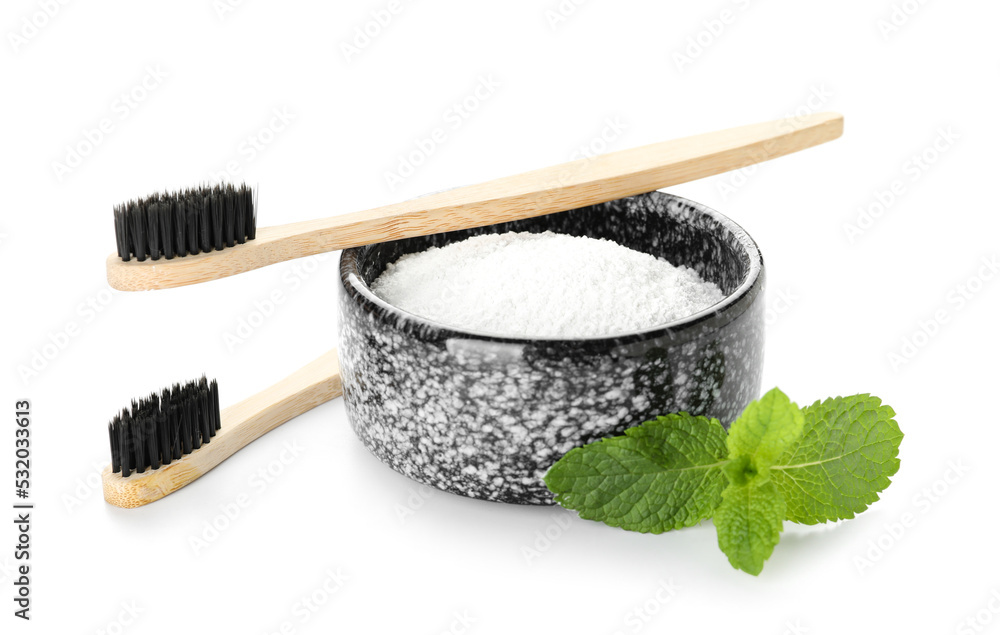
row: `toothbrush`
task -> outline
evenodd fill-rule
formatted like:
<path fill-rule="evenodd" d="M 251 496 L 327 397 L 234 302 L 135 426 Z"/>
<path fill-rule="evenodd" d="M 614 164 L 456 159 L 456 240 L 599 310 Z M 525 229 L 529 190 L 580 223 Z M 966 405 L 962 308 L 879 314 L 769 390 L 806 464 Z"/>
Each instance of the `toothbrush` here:
<path fill-rule="evenodd" d="M 336 350 L 331 350 L 274 385 L 220 412 L 216 382 L 203 378 L 133 403 L 131 411 L 125 410 L 109 424 L 112 461 L 102 472 L 104 497 L 108 503 L 124 508 L 134 508 L 156 501 L 192 482 L 256 439 L 291 419 L 342 394 L 339 364 Z"/>
<path fill-rule="evenodd" d="M 107 258 L 107 278 L 113 288 L 129 291 L 173 288 L 222 278 L 295 258 L 374 243 L 507 222 L 587 206 L 699 179 L 793 153 L 835 139 L 843 133 L 843 117 L 835 113 L 821 113 L 799 118 L 777 120 L 610 153 L 355 213 L 257 229 L 252 191 L 246 188 L 222 187 L 199 189 L 132 202 L 116 209 L 115 220 L 119 251 Z"/>

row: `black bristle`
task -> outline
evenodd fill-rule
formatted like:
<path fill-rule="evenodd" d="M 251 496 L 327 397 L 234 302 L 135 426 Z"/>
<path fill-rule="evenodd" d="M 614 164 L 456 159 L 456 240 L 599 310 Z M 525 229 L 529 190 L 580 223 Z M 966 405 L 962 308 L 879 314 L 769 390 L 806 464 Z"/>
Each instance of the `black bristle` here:
<path fill-rule="evenodd" d="M 216 250 L 222 250 L 224 247 L 224 212 L 222 198 L 222 192 L 213 192 L 208 198 L 208 204 L 210 213 L 211 225 L 212 246 Z"/>
<path fill-rule="evenodd" d="M 236 215 L 235 196 L 226 196 L 219 201 L 222 208 L 223 219 L 223 232 L 224 242 L 226 247 L 234 247 L 236 243 L 235 231 L 236 233 Z"/>
<path fill-rule="evenodd" d="M 145 229 L 146 216 L 143 209 L 137 206 L 135 202 L 128 203 L 125 213 L 128 215 L 127 223 L 129 243 L 129 248 L 132 254 L 134 254 L 137 260 L 141 262 L 145 260 L 148 248 L 147 237 Z"/>
<path fill-rule="evenodd" d="M 183 454 L 187 454 L 193 451 L 193 447 L 191 431 L 196 415 L 196 399 L 190 399 L 185 401 L 182 407 L 183 412 L 180 423 L 180 427 L 181 449 Z"/>
<path fill-rule="evenodd" d="M 238 196 L 233 198 L 233 207 L 235 236 L 236 242 L 241 244 L 245 242 L 247 234 L 246 227 L 246 214 L 244 208 L 244 200 L 242 196 Z"/>
<path fill-rule="evenodd" d="M 173 450 L 171 445 L 170 428 L 167 423 L 171 415 L 169 410 L 163 412 L 164 424 L 158 427 L 157 433 L 158 435 L 158 446 L 160 453 L 161 464 L 167 464 L 173 460 Z M 170 409 L 176 410 L 175 406 Z"/>
<path fill-rule="evenodd" d="M 175 426 L 171 431 L 171 439 L 170 443 L 171 451 L 171 460 L 176 460 L 181 458 L 183 454 L 181 440 L 181 419 L 184 415 L 184 408 L 175 404 L 170 407 L 170 416 Z"/>
<path fill-rule="evenodd" d="M 145 211 L 146 218 L 145 223 L 148 240 L 148 249 L 149 257 L 153 260 L 157 260 L 161 257 L 162 249 L 160 239 L 160 235 L 159 204 L 153 202 Z"/>
<path fill-rule="evenodd" d="M 120 418 L 116 416 L 109 425 L 109 433 L 112 457 L 112 472 L 121 472 L 121 464 L 120 447 L 116 440 L 117 435 L 119 434 Z"/>
<path fill-rule="evenodd" d="M 134 458 L 133 468 L 136 472 L 140 473 L 144 472 L 147 462 L 147 458 L 145 455 L 145 449 L 144 430 L 148 425 L 146 419 L 134 419 L 130 422 L 132 429 L 132 446 Z"/>
<path fill-rule="evenodd" d="M 174 215 L 172 202 L 168 200 L 160 204 L 159 210 L 160 232 L 164 258 L 169 260 L 174 258 L 176 253 L 174 223 Z"/>
<path fill-rule="evenodd" d="M 187 221 L 186 217 L 184 201 L 174 200 L 171 205 L 172 221 L 174 229 L 173 248 L 174 246 L 176 256 L 181 257 L 186 256 L 188 247 L 186 236 L 186 225 Z"/>
<path fill-rule="evenodd" d="M 246 228 L 247 240 L 251 240 L 255 239 L 256 227 L 256 211 L 258 204 L 258 196 L 256 192 L 247 188 L 243 188 L 242 192 L 243 208 L 246 219 Z"/>
<path fill-rule="evenodd" d="M 206 253 L 212 251 L 211 230 L 212 221 L 210 215 L 210 195 L 206 195 L 193 197 L 197 211 L 198 221 L 198 244 L 201 252 Z"/>
<path fill-rule="evenodd" d="M 203 398 L 200 391 L 195 398 L 192 408 L 193 415 L 189 418 L 190 426 L 189 432 L 192 450 L 196 450 L 200 448 L 202 444 L 201 429 L 201 423 L 203 419 L 202 410 Z"/>
<path fill-rule="evenodd" d="M 141 473 L 148 469 L 156 469 L 169 464 L 209 442 L 221 425 L 217 382 L 209 382 L 204 376 L 198 380 L 172 386 L 138 401 L 132 399 L 131 410 L 125 408 L 111 420 L 108 428 L 112 459 L 112 471 L 127 477 L 133 472 Z"/>
<path fill-rule="evenodd" d="M 115 227 L 117 247 L 119 257 L 124 261 L 129 261 L 131 256 L 131 250 L 129 246 L 129 238 L 128 217 L 123 206 L 117 206 L 114 210 Z"/>
<path fill-rule="evenodd" d="M 132 257 L 139 260 L 181 257 L 231 247 L 254 239 L 256 234 L 256 196 L 253 190 L 244 184 L 237 186 L 227 184 L 192 188 L 177 192 L 157 194 L 114 207 L 114 221 L 118 254 L 123 261 L 129 261 Z"/>
<path fill-rule="evenodd" d="M 131 472 L 132 458 L 129 450 L 130 444 L 130 427 L 128 423 L 131 419 L 123 419 L 118 426 L 118 452 L 121 459 L 121 472 L 123 477 L 129 476 Z"/>
<path fill-rule="evenodd" d="M 189 255 L 196 255 L 201 252 L 200 247 L 200 207 L 197 201 L 190 199 L 184 202 L 185 208 L 188 251 Z"/>
<path fill-rule="evenodd" d="M 212 405 L 210 409 L 210 413 L 214 421 L 211 433 L 211 436 L 215 436 L 216 432 L 221 428 L 221 411 L 219 399 L 219 395 L 217 382 L 213 379 L 210 385 L 210 390 L 212 397 Z"/>
<path fill-rule="evenodd" d="M 156 418 L 150 418 L 148 421 L 152 424 L 145 434 L 146 438 L 146 449 L 150 467 L 154 470 L 159 468 L 161 464 L 161 454 L 159 448 L 159 430 L 165 426 L 165 414 L 161 411 L 157 413 Z"/>

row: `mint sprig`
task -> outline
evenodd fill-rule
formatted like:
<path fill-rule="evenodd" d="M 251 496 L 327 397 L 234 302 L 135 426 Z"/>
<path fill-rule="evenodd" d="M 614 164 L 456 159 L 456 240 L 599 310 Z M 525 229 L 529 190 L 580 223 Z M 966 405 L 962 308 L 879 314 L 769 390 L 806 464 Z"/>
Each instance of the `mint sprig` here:
<path fill-rule="evenodd" d="M 899 467 L 898 450 L 902 436 L 891 409 L 869 394 L 829 399 L 801 409 L 775 388 L 749 405 L 730 427 L 728 436 L 718 420 L 682 413 L 663 416 L 627 430 L 623 436 L 604 439 L 570 451 L 551 467 L 544 480 L 560 505 L 578 511 L 580 516 L 632 531 L 655 533 L 691 526 L 711 516 L 716 527 L 719 545 L 734 567 L 757 576 L 778 543 L 784 520 L 808 524 L 851 518 L 866 509 L 888 485 Z"/>

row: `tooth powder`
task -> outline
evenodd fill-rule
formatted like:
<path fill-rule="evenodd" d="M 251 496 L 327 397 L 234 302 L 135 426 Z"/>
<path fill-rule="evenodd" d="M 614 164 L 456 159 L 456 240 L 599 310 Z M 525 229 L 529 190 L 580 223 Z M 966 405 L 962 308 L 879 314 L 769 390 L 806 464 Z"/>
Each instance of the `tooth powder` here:
<path fill-rule="evenodd" d="M 387 302 L 403 310 L 450 327 L 499 336 L 523 338 L 582 338 L 611 336 L 650 329 L 697 313 L 721 301 L 724 296 L 717 284 L 704 280 L 693 270 L 607 240 L 545 232 L 489 234 L 403 256 L 389 266 L 372 284 L 373 292 Z"/>

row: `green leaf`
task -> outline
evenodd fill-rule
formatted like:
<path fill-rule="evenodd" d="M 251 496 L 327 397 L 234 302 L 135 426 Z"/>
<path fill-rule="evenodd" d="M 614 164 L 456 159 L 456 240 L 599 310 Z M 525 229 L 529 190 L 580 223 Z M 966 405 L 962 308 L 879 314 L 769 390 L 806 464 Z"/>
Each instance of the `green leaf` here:
<path fill-rule="evenodd" d="M 726 461 L 726 433 L 719 421 L 690 415 L 682 412 L 649 421 L 625 431 L 625 435 L 601 440 L 572 450 L 551 467 L 544 479 L 559 505 L 578 511 L 581 517 L 634 531 L 657 533 L 693 525 L 710 516 L 720 502 L 726 479 L 721 470 Z"/>
<path fill-rule="evenodd" d="M 751 465 L 766 480 L 765 470 L 772 465 L 779 456 L 798 441 L 801 436 L 804 424 L 803 412 L 779 389 L 774 388 L 760 399 L 749 404 L 738 419 L 732 423 L 727 440 L 730 458 L 747 457 Z"/>
<path fill-rule="evenodd" d="M 779 540 L 785 509 L 784 500 L 772 481 L 766 480 L 755 480 L 742 485 L 731 485 L 723 492 L 723 502 L 715 512 L 713 520 L 717 530 L 719 548 L 727 555 L 731 566 L 756 576 L 761 572 L 765 561 L 769 558 Z"/>
<path fill-rule="evenodd" d="M 827 399 L 804 409 L 805 425 L 801 441 L 784 452 L 771 467 L 771 478 L 784 497 L 787 507 L 787 519 L 798 523 L 813 524 L 827 521 L 852 518 L 878 499 L 878 494 L 890 484 L 890 478 L 899 468 L 898 449 L 903 436 L 896 422 L 892 408 L 882 405 L 879 398 L 864 394 Z"/>

